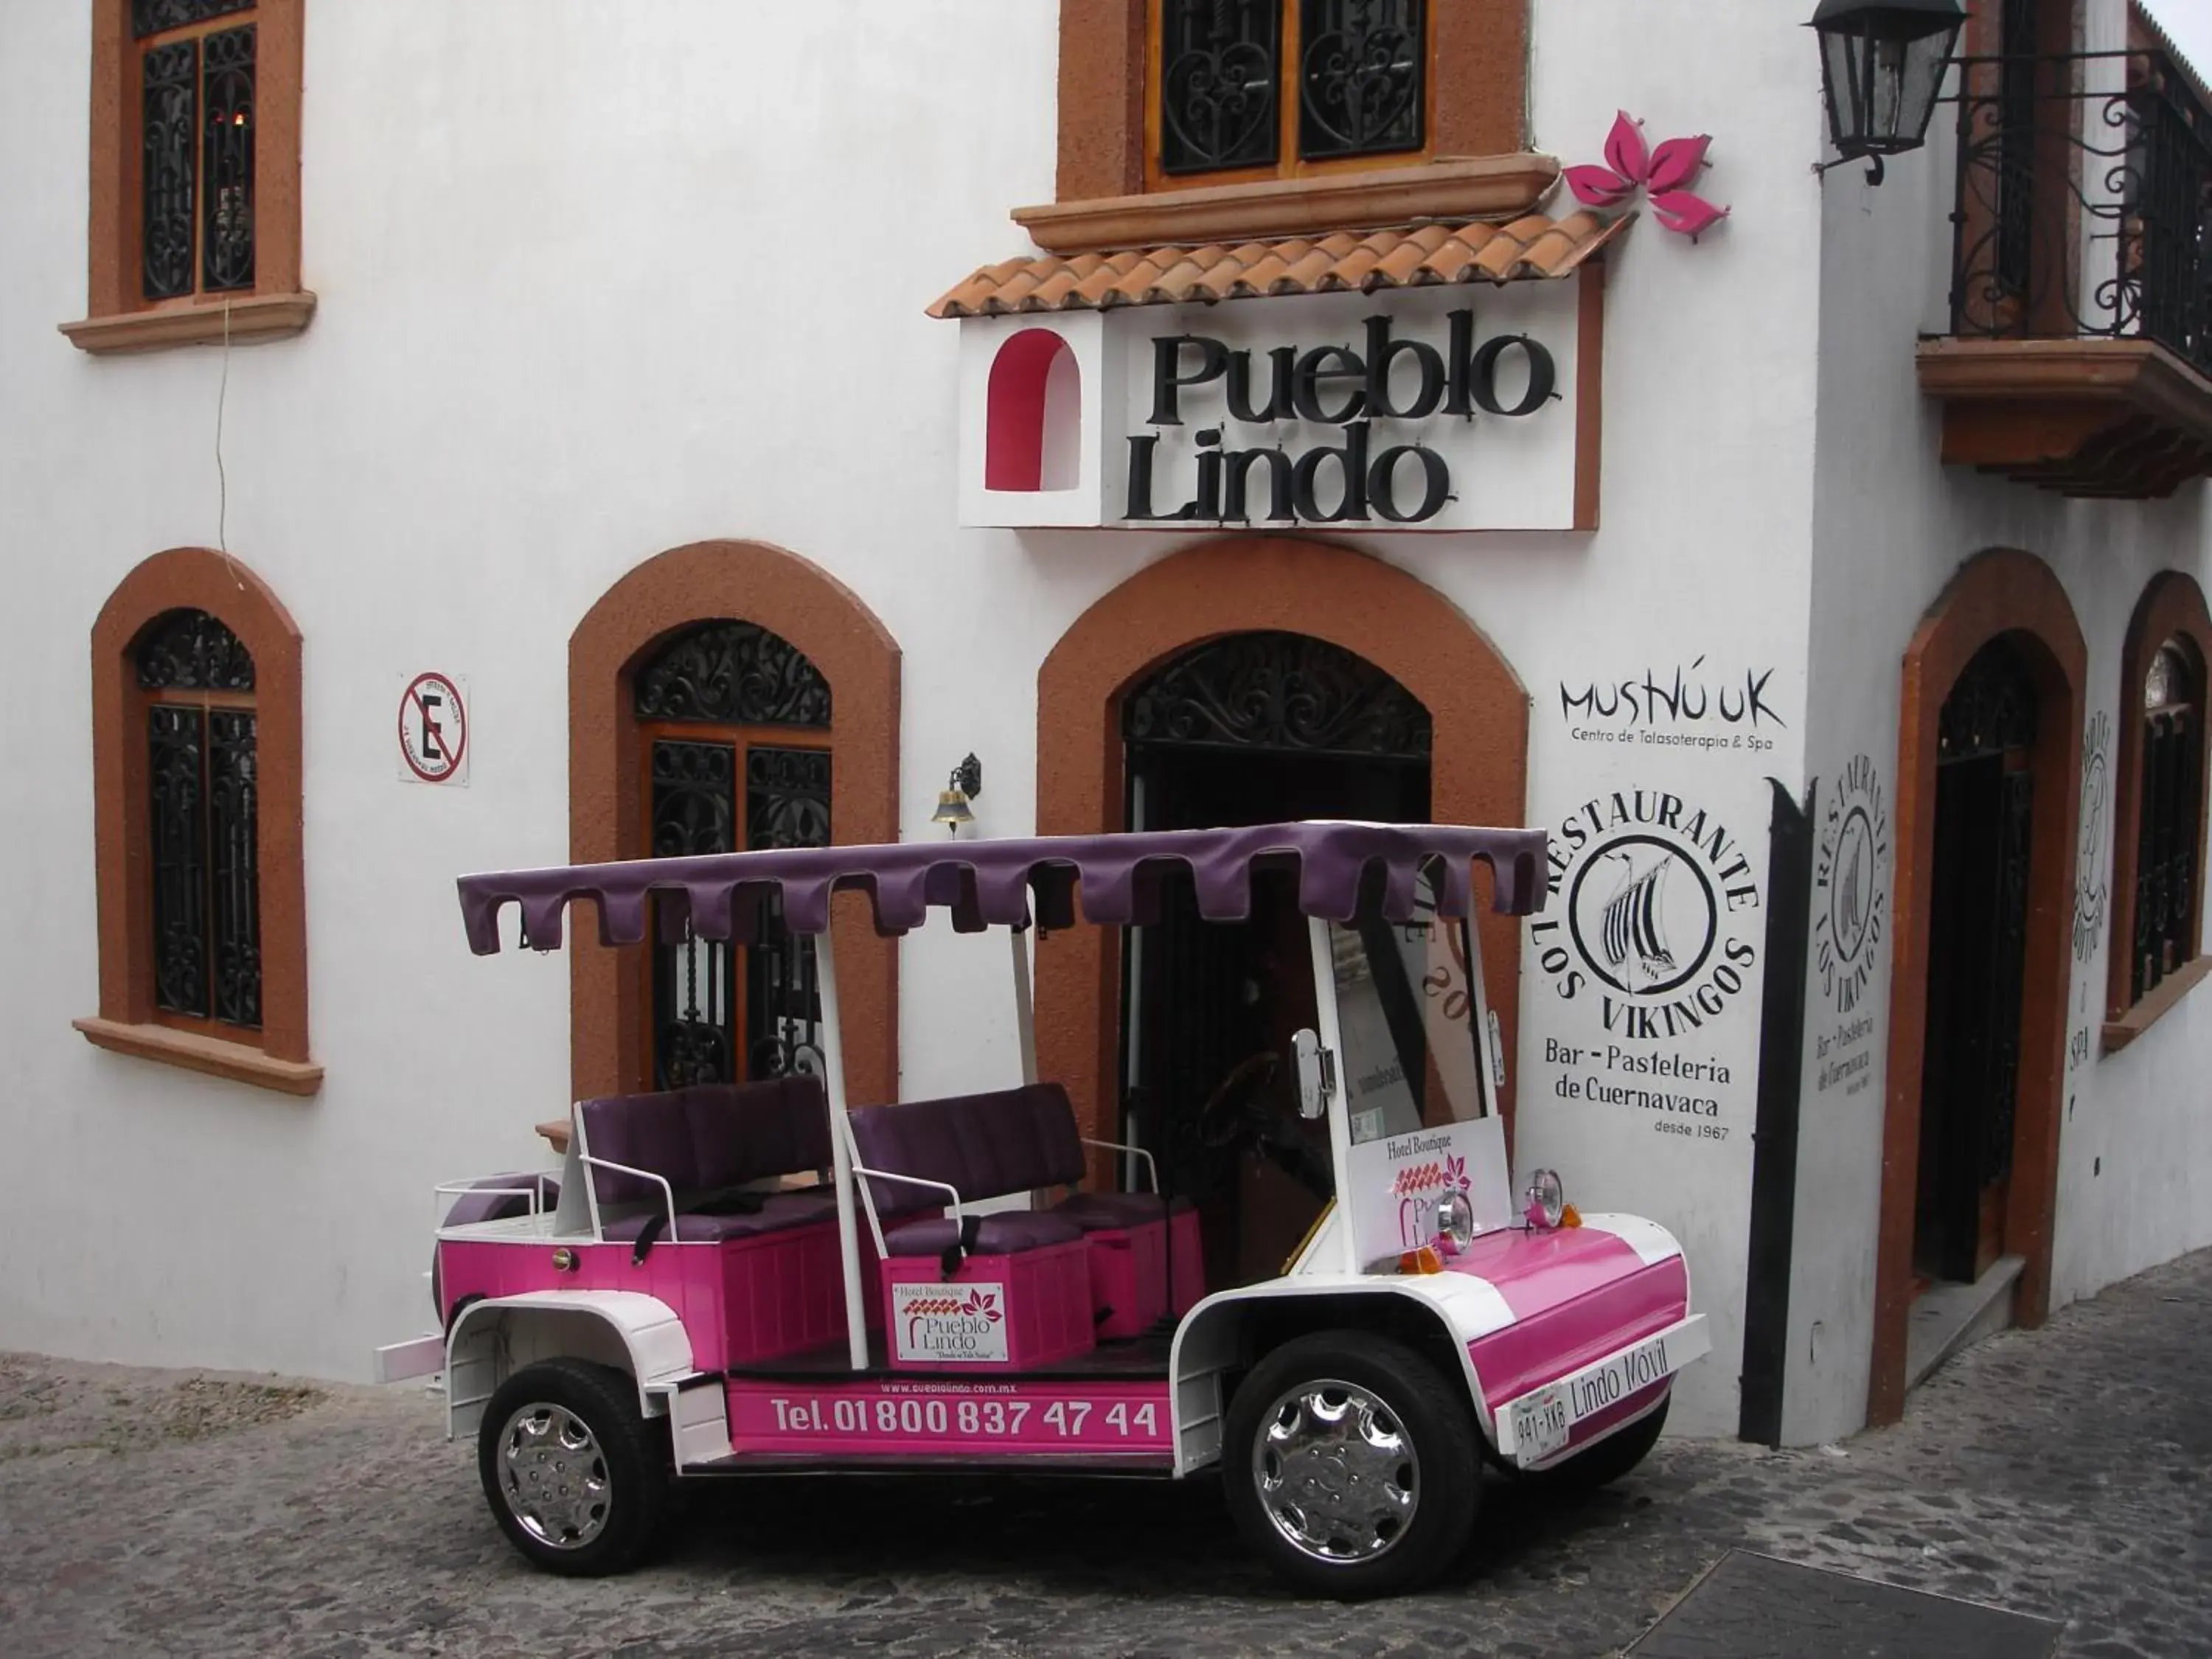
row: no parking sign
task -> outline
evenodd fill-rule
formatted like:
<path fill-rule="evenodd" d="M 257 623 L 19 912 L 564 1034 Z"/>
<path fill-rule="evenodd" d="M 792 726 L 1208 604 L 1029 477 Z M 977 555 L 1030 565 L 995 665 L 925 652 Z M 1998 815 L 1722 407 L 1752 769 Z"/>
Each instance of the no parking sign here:
<path fill-rule="evenodd" d="M 399 701 L 398 720 L 402 780 L 434 784 L 467 784 L 469 720 L 465 700 L 465 683 L 461 678 L 433 672 L 416 674 L 405 682 Z"/>

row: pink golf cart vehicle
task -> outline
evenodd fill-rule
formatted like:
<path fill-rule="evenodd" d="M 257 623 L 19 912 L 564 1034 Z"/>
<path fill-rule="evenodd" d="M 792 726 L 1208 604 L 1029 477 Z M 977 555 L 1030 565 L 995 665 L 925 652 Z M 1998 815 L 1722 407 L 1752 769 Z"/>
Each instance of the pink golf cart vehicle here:
<path fill-rule="evenodd" d="M 453 1182 L 431 1274 L 439 1330 L 378 1352 L 384 1379 L 442 1372 L 451 1435 L 476 1434 L 482 1486 L 498 1524 L 528 1559 L 556 1573 L 611 1573 L 635 1562 L 661 1529 L 674 1481 L 761 1472 L 1020 1470 L 1181 1478 L 1215 1471 L 1248 1545 L 1297 1586 L 1343 1597 L 1402 1591 L 1440 1570 L 1469 1537 L 1487 1462 L 1532 1482 L 1598 1484 L 1632 1469 L 1659 1436 L 1675 1373 L 1709 1346 L 1677 1242 L 1656 1224 L 1626 1214 L 1575 1213 L 1553 1171 L 1534 1170 L 1516 1198 L 1497 1100 L 1505 1063 L 1483 995 L 1473 864 L 1488 865 L 1495 909 L 1521 915 L 1544 902 L 1543 831 L 1303 822 L 1257 828 L 743 852 L 465 877 L 459 890 L 471 948 L 496 952 L 509 905 L 530 949 L 557 949 L 570 905 L 591 905 L 605 942 L 810 940 L 820 1006 L 812 1072 L 575 1103 L 562 1171 Z M 1264 924 L 1292 964 L 1279 1048 L 1232 1066 L 1188 1121 L 1153 1138 L 1225 1152 L 1304 1204 L 1304 1237 L 1255 1273 L 1233 1248 L 1239 1189 L 1179 1192 L 1164 1146 L 1088 1139 L 1064 1088 L 1037 1073 L 1030 937 L 1082 924 L 1146 932 L 1170 895 L 1203 927 Z M 848 1100 L 830 913 L 836 890 L 864 894 L 880 934 L 903 935 L 941 908 L 961 933 L 1005 930 L 1019 1056 L 973 1093 L 900 1103 Z"/>

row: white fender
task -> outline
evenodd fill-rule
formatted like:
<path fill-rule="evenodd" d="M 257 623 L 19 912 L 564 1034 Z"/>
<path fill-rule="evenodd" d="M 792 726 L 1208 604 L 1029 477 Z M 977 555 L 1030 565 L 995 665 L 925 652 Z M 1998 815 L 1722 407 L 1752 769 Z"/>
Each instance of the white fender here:
<path fill-rule="evenodd" d="M 1242 1311 L 1258 1303 L 1289 1299 L 1395 1297 L 1426 1309 L 1455 1350 L 1480 1430 L 1493 1449 L 1500 1448 L 1499 1435 L 1469 1345 L 1516 1323 L 1517 1318 L 1498 1288 L 1479 1276 L 1458 1272 L 1402 1275 L 1293 1273 L 1291 1276 L 1216 1294 L 1197 1304 L 1179 1327 L 1170 1356 L 1170 1407 L 1178 1476 L 1218 1461 L 1225 1413 L 1220 1384 L 1222 1375 L 1246 1360 L 1238 1340 Z M 1595 1214 L 1583 1217 L 1583 1225 L 1620 1237 L 1646 1267 L 1682 1255 L 1679 1242 L 1658 1223 L 1626 1214 Z M 1673 1328 L 1675 1370 L 1702 1355 L 1710 1346 L 1703 1317 L 1692 1313 Z M 1317 1316 L 1316 1328 L 1333 1321 Z M 1608 1426 L 1608 1436 L 1626 1424 Z"/>
<path fill-rule="evenodd" d="M 659 1298 L 641 1293 L 592 1290 L 543 1290 L 479 1300 L 467 1305 L 455 1320 L 446 1346 L 449 1438 L 475 1431 L 488 1401 L 508 1376 L 531 1363 L 570 1357 L 612 1366 L 630 1375 L 637 1383 L 641 1412 L 648 1418 L 664 1415 L 679 1386 L 697 1376 L 688 1334 L 676 1312 Z"/>
<path fill-rule="evenodd" d="M 1170 1355 L 1170 1405 L 1177 1475 L 1186 1475 L 1218 1460 L 1224 1426 L 1220 1376 L 1243 1359 L 1236 1339 L 1238 1311 L 1257 1302 L 1389 1296 L 1425 1309 L 1455 1348 L 1482 1433 L 1496 1444 L 1494 1426 L 1469 1352 L 1468 1343 L 1513 1323 L 1514 1316 L 1498 1291 L 1484 1280 L 1464 1274 L 1443 1273 L 1412 1276 L 1311 1273 L 1216 1293 L 1196 1305 L 1179 1325 Z"/>

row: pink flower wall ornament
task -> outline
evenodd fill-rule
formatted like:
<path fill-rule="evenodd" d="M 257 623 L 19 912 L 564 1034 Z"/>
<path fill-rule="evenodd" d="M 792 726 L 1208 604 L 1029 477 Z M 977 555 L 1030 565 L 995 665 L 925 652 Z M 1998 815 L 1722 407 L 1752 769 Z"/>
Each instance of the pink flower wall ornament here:
<path fill-rule="evenodd" d="M 1583 205 L 1601 209 L 1624 206 L 1642 189 L 1655 217 L 1667 230 L 1696 239 L 1730 214 L 1729 207 L 1714 205 L 1687 188 L 1707 164 L 1710 135 L 1668 139 L 1652 148 L 1646 145 L 1639 122 L 1620 111 L 1604 145 L 1604 164 L 1570 167 L 1564 173 L 1570 190 Z"/>

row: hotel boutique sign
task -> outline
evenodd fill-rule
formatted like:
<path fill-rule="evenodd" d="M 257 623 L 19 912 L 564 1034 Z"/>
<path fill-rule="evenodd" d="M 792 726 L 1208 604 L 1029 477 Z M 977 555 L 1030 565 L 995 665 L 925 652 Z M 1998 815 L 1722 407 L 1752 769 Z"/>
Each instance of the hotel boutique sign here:
<path fill-rule="evenodd" d="M 1595 527 L 1600 271 L 1558 281 L 1474 284 L 963 320 L 961 520 L 967 525 L 1163 529 L 1193 525 L 1284 528 L 1332 525 L 1371 531 L 1565 530 Z"/>

